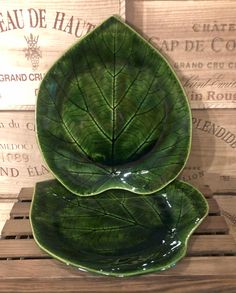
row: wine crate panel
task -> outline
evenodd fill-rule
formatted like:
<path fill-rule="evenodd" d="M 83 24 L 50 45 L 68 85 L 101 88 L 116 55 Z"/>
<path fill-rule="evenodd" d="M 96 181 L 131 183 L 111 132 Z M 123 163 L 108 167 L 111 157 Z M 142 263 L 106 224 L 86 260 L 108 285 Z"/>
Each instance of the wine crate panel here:
<path fill-rule="evenodd" d="M 0 73 L 0 109 L 30 109 L 34 108 L 36 96 L 37 96 L 39 85 L 45 74 L 53 63 L 63 54 L 65 50 L 93 29 L 107 18 L 115 14 L 124 17 L 125 9 L 125 4 L 123 0 L 100 0 L 44 1 L 46 0 L 20 1 L 1 1 L 0 24 L 0 62 L 1 66 Z"/>
<path fill-rule="evenodd" d="M 126 18 L 127 22 L 144 35 L 152 44 L 160 49 L 170 62 L 176 71 L 188 95 L 192 108 L 236 108 L 236 64 L 235 60 L 236 54 L 236 42 L 235 38 L 236 26 L 235 19 L 236 1 L 166 1 L 136 0 L 128 0 L 126 8 Z"/>
<path fill-rule="evenodd" d="M 28 187 L 34 186 L 35 182 L 42 181 L 53 178 L 48 169 L 43 159 L 36 142 L 35 127 L 35 116 L 34 111 L 13 111 L 11 112 L 0 112 L 0 193 L 8 197 L 16 197 L 17 194 L 23 186 Z"/>
<path fill-rule="evenodd" d="M 191 152 L 185 168 L 180 177 L 185 181 L 187 181 L 198 187 L 202 185 L 209 185 L 211 190 L 215 193 L 223 192 L 232 193 L 236 193 L 236 118 L 234 109 L 213 109 L 209 110 L 192 110 L 193 132 Z"/>
<path fill-rule="evenodd" d="M 33 239 L 29 222 L 27 218 L 29 214 L 30 203 L 33 193 L 33 188 L 23 188 L 19 195 L 18 200 L 13 207 L 11 213 L 11 218 L 6 223 L 2 233 L 2 239 L 0 239 L 0 292 L 78 292 L 78 287 L 84 292 L 117 292 L 118 287 L 120 292 L 177 292 L 199 292 L 200 289 L 204 292 L 234 292 L 229 290 L 236 287 L 236 243 L 233 237 L 229 234 L 229 230 L 223 217 L 218 214 L 219 207 L 210 194 L 209 189 L 203 187 L 207 192 L 207 198 L 209 206 L 209 215 L 202 223 L 194 234 L 190 237 L 187 254 L 175 267 L 165 271 L 131 278 L 117 278 L 100 276 L 90 273 L 82 272 L 72 267 L 67 266 L 56 260 L 51 258 L 47 253 L 40 249 Z M 21 215 L 24 217 L 15 219 L 16 215 Z"/>

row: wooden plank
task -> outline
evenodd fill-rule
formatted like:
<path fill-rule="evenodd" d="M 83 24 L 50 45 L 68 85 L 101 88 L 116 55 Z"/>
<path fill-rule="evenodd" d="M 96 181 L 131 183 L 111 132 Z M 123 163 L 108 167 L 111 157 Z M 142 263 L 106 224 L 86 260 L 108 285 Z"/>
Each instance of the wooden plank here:
<path fill-rule="evenodd" d="M 127 3 L 127 9 L 126 18 L 128 23 L 145 35 L 148 40 L 162 51 L 177 72 L 188 95 L 191 107 L 195 109 L 204 108 L 235 108 L 236 104 L 235 81 L 236 75 L 235 71 L 236 63 L 232 60 L 232 56 L 235 52 L 235 46 L 229 47 L 231 42 L 234 43 L 235 25 L 235 17 L 236 1 L 176 1 L 129 0 Z"/>
<path fill-rule="evenodd" d="M 29 202 L 18 202 L 16 203 L 15 203 L 12 209 L 10 214 L 11 218 L 20 217 L 28 217 L 31 203 Z M 211 198 L 209 199 L 207 199 L 209 207 L 209 214 L 215 215 L 219 215 L 220 214 L 220 210 L 218 205 L 215 199 Z"/>
<path fill-rule="evenodd" d="M 225 234 L 229 232 L 229 229 L 225 220 L 223 216 L 208 216 L 200 225 L 197 229 L 196 228 L 195 234 L 200 234 L 213 233 L 211 234 L 218 233 Z"/>
<path fill-rule="evenodd" d="M 220 207 L 221 211 L 221 213 L 225 218 L 230 230 L 230 231 L 236 242 L 236 196 L 224 195 L 218 195 L 220 196 L 215 196 L 215 198 Z"/>
<path fill-rule="evenodd" d="M 1 237 L 1 232 L 3 227 L 4 227 L 6 220 L 9 219 L 9 215 L 11 210 L 14 203 L 13 200 L 0 200 L 0 235 Z"/>
<path fill-rule="evenodd" d="M 12 193 L 14 197 L 19 193 L 22 187 L 33 187 L 35 183 L 53 178 L 48 169 L 39 150 L 36 140 L 35 129 L 35 113 L 23 111 L 17 112 L 7 112 L 0 112 L 0 167 L 1 165 L 0 174 L 0 194 Z M 15 124 L 15 128 L 11 126 Z"/>
<path fill-rule="evenodd" d="M 30 188 L 22 188 L 20 191 L 18 198 L 19 201 L 31 201 L 32 199 L 33 194 L 34 190 L 34 188 L 32 187 L 28 187 Z"/>
<path fill-rule="evenodd" d="M 82 278 L 87 277 L 92 280 L 94 275 L 88 273 L 80 272 L 76 269 L 66 265 L 54 259 L 47 259 L 43 260 L 26 260 L 22 266 L 22 260 L 0 261 L 0 276 L 1 280 L 5 279 L 22 278 L 29 279 L 36 278 L 52 278 L 57 279 L 61 277 L 66 278 Z M 221 257 L 185 257 L 174 267 L 158 274 L 165 276 L 218 276 L 222 275 L 227 276 L 232 276 L 236 277 L 236 256 L 223 256 Z M 148 279 L 153 277 L 156 274 L 150 274 L 143 277 Z"/>
<path fill-rule="evenodd" d="M 190 155 L 185 168 L 180 177 L 181 179 L 190 183 L 200 189 L 202 185 L 209 185 L 213 193 L 226 190 L 229 192 L 236 192 L 235 180 L 232 179 L 236 177 L 236 125 L 235 110 L 229 109 L 214 109 L 209 110 L 196 110 L 192 111 L 193 119 L 193 134 L 192 145 Z M 214 176 L 214 180 L 209 178 L 211 174 L 218 174 L 218 176 Z M 226 181 L 220 180 L 221 177 L 229 179 Z M 227 184 L 227 189 L 225 187 Z"/>
<path fill-rule="evenodd" d="M 231 235 L 203 235 L 197 236 L 199 235 L 192 235 L 189 241 L 188 250 L 188 255 L 191 256 L 215 255 L 236 255 L 236 243 L 234 239 Z"/>
<path fill-rule="evenodd" d="M 31 202 L 19 202 L 15 203 L 10 213 L 10 217 L 12 218 L 21 217 L 28 217 L 29 215 L 29 213 Z"/>
<path fill-rule="evenodd" d="M 211 173 L 207 174 L 208 181 L 210 185 L 214 185 L 214 194 L 232 194 L 236 195 L 236 176 L 231 172 L 232 173 L 225 174 L 221 174 Z"/>
<path fill-rule="evenodd" d="M 213 233 L 227 233 L 229 230 L 225 220 L 223 216 L 209 216 L 200 224 L 201 225 L 197 228 L 195 233 L 200 234 Z M 18 237 L 22 235 L 32 235 L 32 232 L 29 220 L 13 220 L 11 219 L 6 221 L 5 225 L 3 228 L 2 233 L 2 237 L 4 238 L 8 236 L 16 236 Z"/>
<path fill-rule="evenodd" d="M 6 240 L 2 239 L 1 241 L 0 239 L 0 259 L 7 258 L 41 258 L 47 256 L 48 256 L 48 254 L 39 248 L 39 247 L 33 239 L 23 239 L 17 240 L 19 239 L 10 240 Z"/>
<path fill-rule="evenodd" d="M 236 281 L 235 276 L 229 276 L 225 277 L 221 275 L 213 276 L 202 276 L 198 277 L 194 276 L 169 276 L 167 277 L 157 274 L 150 276 L 152 277 L 141 276 L 129 278 L 96 277 L 91 278 L 86 276 L 79 278 L 76 277 L 72 278 L 62 277 L 54 279 L 52 278 L 43 278 L 23 279 L 19 278 L 13 279 L 3 279 L 0 283 L 0 292 L 7 293 L 20 293 L 24 292 L 37 293 L 76 293 L 80 292 L 101 293 L 99 292 L 108 293 L 117 293 L 121 292 L 130 293 L 155 293 L 159 292 L 172 293 L 200 293 L 198 292 L 208 293 L 212 292 L 217 293 L 235 293 Z"/>
<path fill-rule="evenodd" d="M 209 207 L 209 214 L 212 215 L 218 215 L 220 214 L 220 210 L 219 206 L 214 198 L 208 198 L 207 200 Z"/>
<path fill-rule="evenodd" d="M 231 255 L 236 254 L 236 243 L 231 235 L 192 235 L 189 241 L 187 256 L 207 255 Z M 0 259 L 7 258 L 40 258 L 48 256 L 48 254 L 40 249 L 36 243 L 33 239 L 10 240 L 6 240 L 2 239 L 0 242 Z"/>
<path fill-rule="evenodd" d="M 30 4 L 26 1 L 21 1 L 13 0 L 1 2 L 1 16 L 0 39 L 1 44 L 0 54 L 1 71 L 0 80 L 1 84 L 0 97 L 0 109 L 32 109 L 35 104 L 36 97 L 38 92 L 39 85 L 46 72 L 59 57 L 73 44 L 93 29 L 107 18 L 114 14 L 124 16 L 124 0 L 76 0 L 52 2 L 43 0 L 31 0 Z M 35 45 L 31 51 L 30 45 L 34 41 Z M 37 59 L 37 63 L 33 62 L 32 56 Z M 9 16 L 12 21 L 11 25 L 8 22 Z M 16 86 L 17 88 L 17 99 L 16 96 Z"/>
<path fill-rule="evenodd" d="M 2 238 L 13 236 L 19 237 L 23 235 L 32 235 L 32 232 L 29 220 L 14 220 L 10 219 L 12 220 L 7 220 L 2 230 Z"/>

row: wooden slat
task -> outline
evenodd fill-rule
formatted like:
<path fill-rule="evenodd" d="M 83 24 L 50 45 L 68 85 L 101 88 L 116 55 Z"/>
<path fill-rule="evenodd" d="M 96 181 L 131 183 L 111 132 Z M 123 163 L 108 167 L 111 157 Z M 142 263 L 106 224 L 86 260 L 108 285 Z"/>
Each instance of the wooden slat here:
<path fill-rule="evenodd" d="M 6 221 L 9 217 L 9 214 L 11 210 L 14 203 L 13 200 L 1 200 L 0 198 L 0 236 L 1 234 L 2 229 L 4 226 Z"/>
<path fill-rule="evenodd" d="M 29 220 L 15 220 L 9 219 L 11 220 L 7 220 L 2 230 L 2 238 L 4 238 L 8 236 L 14 236 L 18 237 L 22 235 L 31 235 L 32 233 L 31 229 L 30 222 Z"/>
<path fill-rule="evenodd" d="M 22 188 L 20 192 L 18 197 L 19 201 L 28 201 L 32 199 L 34 188 Z"/>
<path fill-rule="evenodd" d="M 19 202 L 15 203 L 10 213 L 10 217 L 12 218 L 19 217 L 28 217 L 29 215 L 29 213 L 31 202 Z"/>
<path fill-rule="evenodd" d="M 234 240 L 231 235 L 194 235 L 190 238 L 187 255 L 189 256 L 204 255 L 208 255 L 217 254 L 215 255 L 236 254 L 236 244 Z M 48 256 L 48 254 L 41 250 L 33 239 L 28 239 L 26 240 L 11 240 L 13 241 L 5 240 L 0 240 L 0 258 L 40 258 Z"/>
<path fill-rule="evenodd" d="M 24 265 L 22 265 L 22 260 L 0 261 L 0 279 L 25 278 L 61 278 L 59 277 L 68 278 L 85 278 L 87 277 L 92 280 L 94 274 L 89 274 L 81 272 L 74 268 L 66 265 L 54 259 L 47 259 L 43 260 L 28 260 L 24 261 Z M 162 276 L 202 276 L 206 275 L 209 276 L 230 275 L 236 277 L 236 256 L 225 256 L 220 257 L 186 257 L 179 262 L 176 266 L 159 274 Z M 150 274 L 145 277 L 148 278 L 152 278 L 155 274 Z"/>
<path fill-rule="evenodd" d="M 223 293 L 228 292 L 235 293 L 236 279 L 230 276 L 225 277 L 223 276 L 202 276 L 198 277 L 192 276 L 173 276 L 169 277 L 159 276 L 158 274 L 149 278 L 144 277 L 124 278 L 113 278 L 109 277 L 95 278 L 92 279 L 87 277 L 81 278 L 65 278 L 63 277 L 54 279 L 50 278 L 40 279 L 41 278 L 27 279 L 13 279 L 1 280 L 0 285 L 0 292 L 7 293 L 20 293 L 24 292 L 37 293 L 74 293 L 83 292 L 98 293 L 102 292 L 115 293 L 121 292 L 130 293 L 155 293 L 159 292 L 172 293 L 197 293 L 201 292 L 206 293 Z"/>
<path fill-rule="evenodd" d="M 10 214 L 11 218 L 20 217 L 28 217 L 31 203 L 22 201 L 24 202 L 18 201 L 20 202 L 15 203 Z M 211 198 L 208 198 L 207 201 L 208 201 L 209 209 L 209 214 L 219 215 L 220 214 L 220 210 L 218 205 L 215 199 Z M 27 197 L 22 197 L 25 198 Z"/>
<path fill-rule="evenodd" d="M 17 239 L 15 240 L 0 240 L 0 258 L 28 258 L 39 258 L 43 257 L 48 256 L 48 254 L 39 248 L 39 247 L 33 239 Z"/>
<path fill-rule="evenodd" d="M 227 233 L 229 230 L 225 220 L 223 216 L 210 216 L 205 219 L 197 229 L 196 232 L 197 234 L 206 233 Z M 32 232 L 29 220 L 15 220 L 9 219 L 11 220 L 6 221 L 5 225 L 3 228 L 2 233 L 2 237 L 4 238 L 8 236 L 32 235 Z"/>
<path fill-rule="evenodd" d="M 208 198 L 207 200 L 209 207 L 209 214 L 216 215 L 220 215 L 220 210 L 219 206 L 217 202 L 214 198 Z"/>
<path fill-rule="evenodd" d="M 223 216 L 208 216 L 200 225 L 196 230 L 195 233 L 199 234 L 206 233 L 220 233 L 225 234 L 229 232 L 229 229 L 225 220 Z"/>
<path fill-rule="evenodd" d="M 193 256 L 214 255 L 228 255 L 233 254 L 231 255 L 236 255 L 236 243 L 234 239 L 231 235 L 192 235 L 189 241 L 188 250 L 187 254 Z"/>

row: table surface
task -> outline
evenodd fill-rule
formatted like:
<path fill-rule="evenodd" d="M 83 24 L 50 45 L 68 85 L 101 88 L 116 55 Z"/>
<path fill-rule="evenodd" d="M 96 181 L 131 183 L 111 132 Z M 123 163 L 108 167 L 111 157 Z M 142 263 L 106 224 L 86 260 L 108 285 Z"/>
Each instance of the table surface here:
<path fill-rule="evenodd" d="M 144 275 L 136 277 L 122 278 L 106 277 L 79 271 L 75 268 L 66 266 L 62 263 L 53 259 L 39 248 L 34 241 L 29 220 L 29 211 L 33 190 L 29 188 L 23 188 L 20 193 L 17 201 L 13 206 L 10 213 L 10 219 L 6 221 L 2 231 L 2 237 L 0 241 L 0 291 L 5 293 L 12 292 L 94 292 L 177 292 L 236 292 L 236 244 L 235 240 L 229 232 L 229 227 L 220 212 L 219 206 L 216 201 L 212 196 L 210 191 L 206 188 L 204 193 L 207 199 L 209 206 L 209 215 L 199 227 L 191 238 L 189 243 L 187 255 L 173 268 L 163 272 Z"/>

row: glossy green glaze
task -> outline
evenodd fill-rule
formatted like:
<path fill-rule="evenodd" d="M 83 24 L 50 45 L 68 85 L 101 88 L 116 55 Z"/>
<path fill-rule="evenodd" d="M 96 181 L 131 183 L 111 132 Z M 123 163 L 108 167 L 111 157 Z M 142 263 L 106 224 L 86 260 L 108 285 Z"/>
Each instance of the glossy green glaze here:
<path fill-rule="evenodd" d="M 206 215 L 208 211 L 207 203 L 203 196 L 195 189 L 186 183 L 175 180 L 161 191 L 157 192 L 152 195 L 139 195 L 123 190 L 108 190 L 95 197 L 79 197 L 69 192 L 56 180 L 41 182 L 36 185 L 30 216 L 34 237 L 40 247 L 56 258 L 68 264 L 74 265 L 83 270 L 95 272 L 106 275 L 125 276 L 140 274 L 167 269 L 172 266 L 185 255 L 188 238 Z"/>
<path fill-rule="evenodd" d="M 44 157 L 49 167 L 57 179 L 72 192 L 81 195 L 93 195 L 112 188 L 129 190 L 139 194 L 147 194 L 159 190 L 175 179 L 182 169 L 188 156 L 191 138 L 191 115 L 186 96 L 176 76 L 163 56 L 153 47 L 126 24 L 116 17 L 111 17 L 66 52 L 54 65 L 47 74 L 41 84 L 37 102 L 36 116 L 38 141 Z"/>

